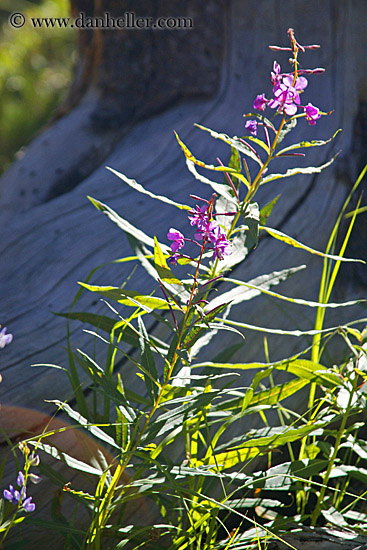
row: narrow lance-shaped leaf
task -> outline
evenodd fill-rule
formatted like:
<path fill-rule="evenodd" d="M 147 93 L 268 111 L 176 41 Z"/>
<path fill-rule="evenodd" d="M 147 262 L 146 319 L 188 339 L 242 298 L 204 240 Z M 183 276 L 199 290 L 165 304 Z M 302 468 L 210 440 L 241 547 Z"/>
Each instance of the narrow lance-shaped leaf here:
<path fill-rule="evenodd" d="M 196 124 L 197 127 L 207 132 L 209 132 L 212 137 L 216 139 L 219 139 L 237 150 L 241 153 L 249 157 L 262 167 L 261 160 L 248 144 L 244 141 L 240 141 L 240 139 L 236 135 L 232 138 L 227 135 L 222 133 L 218 133 L 203 126 Z M 241 181 L 249 188 L 249 182 L 242 175 Z M 235 176 L 239 177 L 238 172 Z"/>
<path fill-rule="evenodd" d="M 169 306 L 166 300 L 160 298 L 156 298 L 148 295 L 145 295 L 137 291 L 133 291 L 122 289 L 118 287 L 90 285 L 79 282 L 79 284 L 88 290 L 90 290 L 124 305 L 132 307 L 140 306 L 151 309 L 169 309 Z M 174 309 L 180 309 L 173 302 L 170 306 Z"/>
<path fill-rule="evenodd" d="M 220 166 L 208 165 L 201 161 L 195 158 L 191 152 L 188 148 L 180 139 L 177 133 L 175 131 L 176 138 L 179 144 L 183 151 L 186 158 L 195 164 L 203 168 L 204 168 L 215 171 L 221 172 L 225 172 L 236 173 L 234 169 L 230 167 L 226 166 Z"/>
<path fill-rule="evenodd" d="M 190 206 L 184 205 L 176 202 L 164 196 L 157 195 L 147 190 L 140 184 L 134 180 L 128 178 L 123 174 L 109 167 L 105 167 L 110 171 L 124 181 L 124 182 L 137 191 L 143 194 L 145 194 L 152 198 L 184 210 L 191 210 Z"/>
<path fill-rule="evenodd" d="M 327 254 L 316 250 L 301 243 L 293 238 L 278 230 L 264 226 L 260 226 L 259 229 L 264 230 L 268 233 L 273 237 L 291 246 L 305 250 L 310 253 L 326 258 L 333 260 L 339 261 L 354 262 L 358 262 L 365 263 L 364 260 L 347 258 L 335 255 Z"/>
<path fill-rule="evenodd" d="M 276 298 L 282 300 L 297 304 L 306 306 L 310 307 L 333 308 L 345 307 L 359 304 L 364 302 L 367 300 L 362 299 L 339 303 L 325 303 L 315 302 L 308 300 L 301 299 L 289 297 L 282 295 L 256 285 L 249 283 L 244 283 L 244 282 L 229 278 L 225 278 L 224 280 L 235 284 L 239 286 L 243 286 L 249 289 L 259 290 L 260 292 Z M 238 288 L 236 293 L 236 288 L 231 291 L 235 297 L 234 300 L 235 304 L 240 297 L 243 292 Z"/>
<path fill-rule="evenodd" d="M 273 209 L 281 195 L 279 194 L 262 208 L 260 211 L 260 225 L 265 225 L 267 220 L 269 217 Z"/>
<path fill-rule="evenodd" d="M 331 142 L 341 130 L 342 129 L 338 129 L 329 140 L 321 140 L 303 141 L 292 145 L 285 148 L 278 152 L 275 156 L 279 156 L 287 152 L 291 151 L 295 149 L 304 148 L 323 146 Z"/>
<path fill-rule="evenodd" d="M 168 266 L 164 255 L 160 247 L 158 240 L 154 236 L 154 241 L 155 245 L 154 250 L 154 262 L 159 278 L 164 282 L 173 284 L 182 285 L 181 281 L 176 277 Z"/>
<path fill-rule="evenodd" d="M 205 362 L 192 365 L 192 369 L 197 368 L 209 367 L 211 369 L 218 368 L 232 371 L 241 370 L 256 370 L 260 369 L 264 372 L 269 369 L 273 369 L 288 372 L 296 376 L 301 379 L 325 385 L 328 387 L 337 387 L 342 384 L 342 380 L 338 374 L 332 372 L 324 366 L 318 363 L 308 360 L 296 358 L 295 360 L 289 359 L 276 363 L 263 363 L 259 362 L 243 363 L 233 363 Z"/>
<path fill-rule="evenodd" d="M 141 317 L 139 315 L 138 320 L 138 325 L 140 334 L 139 341 L 140 350 L 141 358 L 141 366 L 145 369 L 144 378 L 147 389 L 152 398 L 153 402 L 157 397 L 159 384 L 158 380 L 158 376 L 152 351 L 151 352 L 150 344 L 147 332 L 145 326 Z"/>
<path fill-rule="evenodd" d="M 214 455 L 204 460 L 196 462 L 195 466 L 208 465 L 219 466 L 219 469 L 226 469 L 234 466 L 240 462 L 243 462 L 265 453 L 274 448 L 285 444 L 286 443 L 296 441 L 322 428 L 322 424 L 318 425 L 309 425 L 298 428 L 292 428 L 286 429 L 282 432 L 269 437 L 262 437 L 248 440 L 239 447 L 234 449 L 228 449 L 228 451 Z"/>
<path fill-rule="evenodd" d="M 283 141 L 287 134 L 295 128 L 297 124 L 297 118 L 293 118 L 291 119 L 285 123 L 278 137 L 277 142 L 277 146 L 279 146 L 282 141 Z"/>
<path fill-rule="evenodd" d="M 219 305 L 230 302 L 231 307 L 236 304 L 249 300 L 260 295 L 262 290 L 271 288 L 273 286 L 277 285 L 286 280 L 292 275 L 305 268 L 305 264 L 297 267 L 287 269 L 277 272 L 277 271 L 257 277 L 251 280 L 246 284 L 244 284 L 245 288 L 241 290 L 235 288 L 216 297 L 206 306 L 211 309 Z M 236 280 L 227 278 L 223 280 L 236 283 Z"/>
<path fill-rule="evenodd" d="M 68 313 L 56 313 L 55 315 L 61 316 L 70 319 L 75 320 L 92 325 L 93 326 L 110 334 L 114 330 L 116 336 L 120 336 L 123 341 L 132 346 L 138 347 L 138 334 L 130 327 L 125 323 L 113 319 L 106 316 L 85 312 L 70 312 Z M 151 336 L 150 338 L 154 345 L 160 348 L 166 349 L 167 344 L 162 341 Z"/>
<path fill-rule="evenodd" d="M 230 189 L 229 185 L 226 185 L 215 182 L 198 173 L 195 167 L 195 165 L 190 159 L 186 158 L 186 164 L 188 169 L 197 180 L 210 186 L 218 195 L 227 198 L 230 202 L 233 198 L 229 191 Z"/>
<path fill-rule="evenodd" d="M 268 155 L 270 154 L 270 152 L 269 148 L 263 141 L 258 138 L 250 136 L 245 136 L 247 137 L 243 139 L 247 139 L 255 143 L 265 150 Z"/>
<path fill-rule="evenodd" d="M 324 334 L 338 331 L 344 327 L 338 326 L 332 327 L 320 330 L 307 330 L 303 331 L 299 330 L 293 330 L 295 331 L 268 328 L 235 321 L 229 319 L 225 319 L 221 318 L 223 319 L 218 319 L 218 321 L 234 326 L 271 334 L 276 334 L 293 336 L 297 337 L 304 336 L 313 336 L 317 334 Z M 361 319 L 361 323 L 367 320 L 367 319 Z"/>
<path fill-rule="evenodd" d="M 88 196 L 88 198 L 97 209 L 101 211 L 122 230 L 138 239 L 143 243 L 152 248 L 154 248 L 154 240 L 142 231 L 131 224 L 120 216 L 112 209 L 100 201 Z M 168 246 L 164 244 L 160 243 L 160 247 L 165 254 L 169 254 L 170 250 Z"/>
<path fill-rule="evenodd" d="M 310 174 L 321 173 L 323 169 L 324 169 L 332 164 L 338 155 L 337 153 L 331 160 L 324 164 L 317 167 L 313 167 L 297 168 L 288 169 L 285 173 L 271 174 L 264 177 L 261 181 L 261 186 L 269 182 L 277 179 L 290 177 L 299 174 L 306 174 L 306 175 Z"/>

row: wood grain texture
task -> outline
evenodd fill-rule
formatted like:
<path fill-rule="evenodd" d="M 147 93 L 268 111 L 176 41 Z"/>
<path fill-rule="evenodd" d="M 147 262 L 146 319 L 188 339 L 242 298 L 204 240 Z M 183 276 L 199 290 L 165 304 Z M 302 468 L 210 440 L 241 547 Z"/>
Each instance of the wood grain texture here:
<path fill-rule="evenodd" d="M 336 164 L 317 177 L 303 176 L 264 186 L 259 194 L 261 206 L 278 193 L 282 196 L 270 220 L 271 225 L 318 249 L 324 249 L 333 223 L 365 158 L 365 148 L 359 146 L 356 126 L 367 100 L 367 60 L 363 39 L 367 17 L 367 3 L 363 0 L 347 1 L 311 0 L 306 4 L 297 0 L 289 0 L 284 10 L 276 0 L 231 0 L 225 7 L 225 44 L 217 62 L 218 90 L 208 99 L 188 97 L 156 115 L 98 133 L 89 122 L 101 97 L 91 89 L 76 107 L 46 130 L 29 146 L 23 158 L 12 167 L 0 182 L 0 210 L 2 219 L 0 301 L 1 321 L 14 335 L 14 342 L 1 352 L 1 402 L 14 406 L 27 406 L 53 412 L 44 399 L 68 399 L 73 395 L 67 378 L 61 371 L 46 367 L 30 367 L 35 364 L 50 363 L 67 368 L 66 321 L 51 312 L 67 311 L 78 288 L 76 282 L 85 280 L 92 267 L 129 254 L 129 246 L 123 233 L 90 205 L 85 196 L 90 195 L 108 204 L 132 223 L 165 242 L 169 225 L 183 229 L 187 220 L 174 209 L 161 205 L 133 191 L 104 168 L 108 165 L 143 184 L 150 190 L 184 202 L 189 193 L 205 195 L 211 191 L 188 175 L 182 154 L 172 134 L 174 129 L 198 158 L 211 163 L 219 156 L 225 160 L 228 150 L 193 126 L 195 122 L 230 135 L 242 135 L 244 131 L 242 113 L 250 110 L 256 94 L 270 91 L 269 75 L 275 55 L 266 49 L 269 43 L 286 45 L 286 28 L 294 27 L 300 43 L 321 43 L 321 50 L 307 54 L 303 61 L 306 66 L 326 66 L 327 72 L 310 80 L 306 99 L 327 111 L 334 109 L 334 114 L 319 121 L 316 128 L 309 128 L 302 120 L 292 138 L 328 138 L 341 126 L 344 133 L 329 148 L 318 148 L 307 156 L 307 164 L 322 165 L 336 150 L 343 149 Z M 280 286 L 279 292 L 316 300 L 322 264 L 320 259 L 278 243 L 266 236 L 244 264 L 234 269 L 233 276 L 247 280 L 264 273 L 306 263 L 308 268 Z M 250 323 L 278 328 L 312 328 L 315 310 L 281 306 L 272 299 L 261 297 L 233 309 L 233 318 Z M 365 267 L 358 265 L 341 277 L 336 298 L 349 299 L 366 291 Z M 290 337 L 269 339 L 271 359 L 278 359 L 304 348 L 308 341 Z M 263 360 L 263 335 L 246 332 L 247 342 L 235 360 Z M 129 274 L 130 268 L 117 265 L 103 268 L 92 279 L 95 284 L 121 284 Z M 71 345 L 87 351 L 93 349 L 93 341 L 79 322 L 71 324 Z M 86 291 L 78 309 L 106 313 L 106 306 Z M 151 290 L 155 286 L 139 268 L 129 283 L 129 288 Z M 135 370 L 122 359 L 120 368 L 125 385 L 137 386 Z M 349 311 L 327 315 L 327 325 L 336 325 L 348 318 Z M 352 253 L 366 256 L 365 236 L 361 235 Z M 222 348 L 223 340 L 219 337 L 202 360 L 209 359 Z M 249 430 L 256 418 L 247 417 L 238 430 Z M 198 11 L 199 24 L 211 25 L 211 19 Z M 49 200 L 60 181 L 61 174 L 65 178 L 56 198 Z M 103 362 L 106 350 L 97 345 L 97 360 Z M 291 165 L 280 162 L 274 171 L 283 171 Z M 226 345 L 239 341 L 235 336 L 226 336 Z M 249 383 L 251 372 L 242 376 L 242 386 Z M 209 76 L 203 71 L 196 76 L 205 83 Z M 366 312 L 363 308 L 352 316 L 366 317 Z M 280 55 L 276 57 L 285 68 L 286 59 Z M 153 56 L 151 61 L 159 66 L 160 59 Z"/>

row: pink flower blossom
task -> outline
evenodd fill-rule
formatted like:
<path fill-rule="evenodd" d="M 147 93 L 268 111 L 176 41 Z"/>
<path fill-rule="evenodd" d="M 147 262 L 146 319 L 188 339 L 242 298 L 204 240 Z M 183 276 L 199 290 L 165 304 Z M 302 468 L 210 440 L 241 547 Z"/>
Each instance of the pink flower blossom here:
<path fill-rule="evenodd" d="M 190 221 L 190 225 L 192 226 L 197 225 L 199 229 L 203 229 L 206 225 L 208 222 L 208 214 L 207 216 L 208 205 L 205 204 L 200 207 L 196 206 L 196 210 L 192 210 L 188 213 L 192 216 L 188 216 Z"/>
<path fill-rule="evenodd" d="M 167 238 L 172 241 L 171 248 L 174 253 L 175 253 L 184 246 L 185 242 L 183 234 L 179 231 L 171 227 L 167 235 Z"/>
<path fill-rule="evenodd" d="M 314 125 L 316 124 L 316 120 L 320 118 L 322 116 L 321 115 L 318 108 L 314 106 L 310 103 L 309 103 L 304 107 L 304 111 L 307 119 L 310 125 Z"/>
<path fill-rule="evenodd" d="M 245 123 L 245 128 L 254 136 L 258 135 L 257 134 L 257 130 L 258 122 L 255 120 L 250 120 Z"/>
<path fill-rule="evenodd" d="M 265 97 L 265 96 L 264 92 L 263 94 L 259 95 L 255 98 L 253 106 L 255 110 L 260 110 L 264 111 L 268 101 Z"/>
<path fill-rule="evenodd" d="M 217 258 L 222 261 L 223 257 L 223 256 L 230 255 L 232 252 L 232 245 L 227 239 L 225 234 L 221 233 L 220 233 L 215 243 L 214 242 L 213 257 L 214 259 Z"/>

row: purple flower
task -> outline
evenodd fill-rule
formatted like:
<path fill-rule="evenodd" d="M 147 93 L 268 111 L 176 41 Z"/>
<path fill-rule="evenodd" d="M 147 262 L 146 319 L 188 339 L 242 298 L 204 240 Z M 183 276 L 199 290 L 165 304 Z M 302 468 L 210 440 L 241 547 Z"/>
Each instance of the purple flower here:
<path fill-rule="evenodd" d="M 255 120 L 250 120 L 245 123 L 245 128 L 254 136 L 258 135 L 257 134 L 257 130 L 258 122 Z"/>
<path fill-rule="evenodd" d="M 265 96 L 264 92 L 263 94 L 257 96 L 254 101 L 253 108 L 259 110 L 265 110 L 266 104 L 267 106 L 268 101 L 265 97 Z"/>
<path fill-rule="evenodd" d="M 306 118 L 309 122 L 310 125 L 314 125 L 316 124 L 316 120 L 320 118 L 322 116 L 321 115 L 318 108 L 314 106 L 310 103 L 308 103 L 304 108 Z"/>
<path fill-rule="evenodd" d="M 180 256 L 180 254 L 179 253 L 175 253 L 168 258 L 168 262 L 169 262 L 173 265 L 177 265 L 177 262 Z"/>
<path fill-rule="evenodd" d="M 274 61 L 273 66 L 273 70 L 271 73 L 271 81 L 273 85 L 274 86 L 278 86 L 276 85 L 280 84 L 281 79 L 280 72 L 280 65 L 276 62 L 278 61 Z"/>
<path fill-rule="evenodd" d="M 12 485 L 9 485 L 9 489 L 6 489 L 2 492 L 5 499 L 10 501 L 14 504 L 18 506 L 19 502 L 26 512 L 33 512 L 35 509 L 35 505 L 32 501 L 32 497 L 27 498 L 26 493 L 26 488 L 24 474 L 20 471 L 17 478 L 17 484 L 20 490 L 15 489 Z"/>
<path fill-rule="evenodd" d="M 9 333 L 10 334 L 6 334 L 7 330 L 7 329 L 5 326 L 0 332 L 0 349 L 2 349 L 7 345 L 11 343 L 13 339 L 13 335 Z"/>
<path fill-rule="evenodd" d="M 219 231 L 219 227 L 217 222 L 213 221 L 211 221 L 201 228 L 195 233 L 195 239 L 200 240 L 205 239 L 203 238 L 210 240 L 210 242 L 213 242 L 213 240 L 216 240 L 215 234 Z"/>
<path fill-rule="evenodd" d="M 203 229 L 207 225 L 208 221 L 208 216 L 207 212 L 208 208 L 208 205 L 203 205 L 199 208 L 196 204 L 196 210 L 192 210 L 188 213 L 192 215 L 190 217 L 189 215 L 190 225 L 192 226 L 197 225 L 199 229 Z"/>
<path fill-rule="evenodd" d="M 214 244 L 213 257 L 214 259 L 217 258 L 222 261 L 223 257 L 223 256 L 230 255 L 232 252 L 232 247 L 231 243 L 227 240 L 226 235 L 222 233 L 220 233 L 217 239 Z"/>
<path fill-rule="evenodd" d="M 179 231 L 171 227 L 167 235 L 167 238 L 174 242 L 171 244 L 171 248 L 174 253 L 175 253 L 184 246 L 185 243 L 183 234 Z"/>
<path fill-rule="evenodd" d="M 270 100 L 268 104 L 270 108 L 276 108 L 280 111 L 284 111 L 288 115 L 293 116 L 297 111 L 297 107 L 300 103 L 299 93 L 306 87 L 308 83 L 306 78 L 302 77 L 297 78 L 293 86 L 293 77 L 290 75 L 286 75 L 283 79 L 282 83 L 275 86 L 273 91 L 274 95 L 274 99 Z"/>
<path fill-rule="evenodd" d="M 35 509 L 35 505 L 32 501 L 32 497 L 29 497 L 23 501 L 22 505 L 26 512 L 33 512 Z"/>

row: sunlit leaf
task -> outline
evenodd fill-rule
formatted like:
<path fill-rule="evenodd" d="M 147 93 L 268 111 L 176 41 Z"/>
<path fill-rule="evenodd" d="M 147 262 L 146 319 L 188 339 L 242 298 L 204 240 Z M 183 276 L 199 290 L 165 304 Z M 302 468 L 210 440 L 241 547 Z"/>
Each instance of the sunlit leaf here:
<path fill-rule="evenodd" d="M 269 182 L 277 179 L 290 177 L 299 174 L 310 174 L 321 173 L 323 169 L 324 169 L 332 164 L 338 155 L 333 156 L 331 160 L 324 164 L 317 167 L 313 167 L 297 168 L 288 169 L 285 173 L 271 174 L 262 178 L 261 185 L 263 185 Z"/>
<path fill-rule="evenodd" d="M 176 207 L 180 209 L 186 210 L 190 210 L 191 208 L 190 206 L 184 205 L 176 202 L 164 196 L 159 195 L 155 195 L 155 194 L 147 190 L 140 184 L 134 180 L 128 178 L 123 174 L 109 167 L 105 167 L 110 171 L 124 181 L 124 182 L 137 191 L 143 194 L 145 194 L 154 199 L 156 199 L 162 202 Z"/>
<path fill-rule="evenodd" d="M 205 131 L 209 132 L 212 137 L 216 139 L 219 139 L 234 148 L 241 153 L 246 155 L 256 162 L 258 165 L 262 166 L 261 160 L 258 156 L 247 143 L 236 136 L 232 138 L 227 135 L 222 133 L 218 133 L 203 126 L 196 124 L 197 127 Z M 241 180 L 249 189 L 249 182 L 242 176 Z M 239 177 L 238 172 L 235 176 Z"/>
<path fill-rule="evenodd" d="M 88 198 L 97 209 L 101 211 L 122 230 L 131 235 L 149 247 L 154 248 L 154 240 L 139 229 L 135 227 L 127 221 L 119 216 L 116 212 L 106 205 L 100 201 L 88 196 Z M 164 254 L 170 254 L 171 250 L 166 244 L 159 243 L 162 250 Z"/>
<path fill-rule="evenodd" d="M 273 237 L 291 246 L 305 250 L 310 253 L 326 258 L 339 261 L 366 263 L 363 260 L 347 258 L 335 255 L 327 254 L 316 250 L 303 244 L 291 237 L 285 234 L 278 230 L 264 226 L 260 226 L 260 230 L 264 230 L 268 233 Z"/>
<path fill-rule="evenodd" d="M 140 305 L 152 309 L 169 309 L 169 306 L 166 300 L 146 295 L 136 291 L 132 291 L 120 288 L 119 287 L 107 286 L 90 285 L 80 282 L 78 283 L 88 290 L 95 292 L 105 297 L 127 306 L 136 307 Z M 174 302 L 170 305 L 174 309 L 179 309 Z"/>
<path fill-rule="evenodd" d="M 291 151 L 295 149 L 303 148 L 316 147 L 325 145 L 331 142 L 341 130 L 342 129 L 338 129 L 329 140 L 321 140 L 303 141 L 292 145 L 285 148 L 278 152 L 275 156 L 278 156 L 287 152 Z"/>

